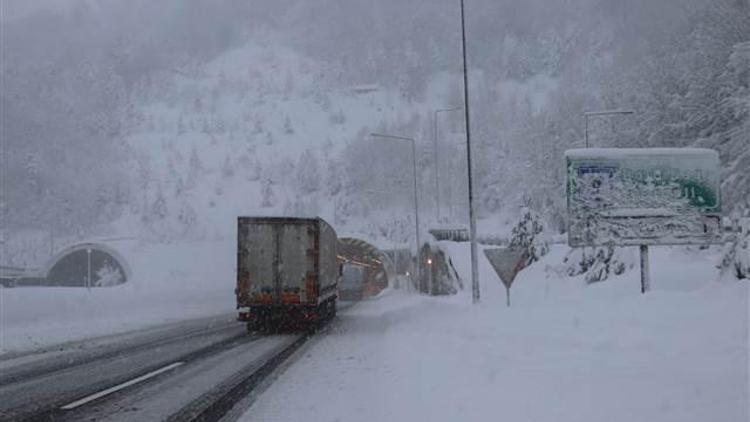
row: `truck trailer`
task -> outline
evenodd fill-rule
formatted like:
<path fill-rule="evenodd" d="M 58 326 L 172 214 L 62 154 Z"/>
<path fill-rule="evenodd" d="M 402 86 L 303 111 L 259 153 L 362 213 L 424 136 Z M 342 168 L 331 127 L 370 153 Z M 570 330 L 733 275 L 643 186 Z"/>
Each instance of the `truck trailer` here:
<path fill-rule="evenodd" d="M 339 282 L 338 291 L 339 299 L 346 301 L 354 301 L 362 299 L 365 285 L 365 281 L 368 274 L 368 268 L 364 266 L 351 263 L 344 263 L 342 269 L 342 275 Z"/>
<path fill-rule="evenodd" d="M 296 329 L 313 327 L 325 320 L 333 317 L 336 313 L 337 285 L 341 273 L 337 258 L 337 235 L 330 225 L 320 218 L 313 219 L 280 217 L 238 217 L 237 277 L 236 297 L 239 320 L 247 322 L 248 331 L 274 331 L 284 328 Z"/>

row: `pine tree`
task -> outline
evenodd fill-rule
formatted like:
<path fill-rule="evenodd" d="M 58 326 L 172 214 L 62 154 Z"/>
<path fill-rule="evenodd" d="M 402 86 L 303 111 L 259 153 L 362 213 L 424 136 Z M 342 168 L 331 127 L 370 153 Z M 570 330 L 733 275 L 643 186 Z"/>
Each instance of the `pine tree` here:
<path fill-rule="evenodd" d="M 184 135 L 186 132 L 186 126 L 184 122 L 184 118 L 182 114 L 180 114 L 177 124 L 177 131 L 178 135 Z"/>
<path fill-rule="evenodd" d="M 256 181 L 260 180 L 263 171 L 263 167 L 256 157 L 251 162 L 248 172 L 247 177 L 247 181 Z"/>
<path fill-rule="evenodd" d="M 259 116 L 255 116 L 254 118 L 253 129 L 253 133 L 256 134 L 260 134 L 264 132 L 263 126 L 263 122 Z"/>
<path fill-rule="evenodd" d="M 744 216 L 739 218 L 735 218 L 735 226 L 739 231 L 734 242 L 727 246 L 719 266 L 722 272 L 731 272 L 737 279 L 750 279 L 750 209 L 744 210 Z"/>
<path fill-rule="evenodd" d="M 261 187 L 261 191 L 262 201 L 261 206 L 265 208 L 273 207 L 276 202 L 273 186 L 273 181 L 269 178 L 265 178 L 262 183 Z"/>
<path fill-rule="evenodd" d="M 512 230 L 510 243 L 510 247 L 526 250 L 527 259 L 525 267 L 541 259 L 549 250 L 548 244 L 544 238 L 544 227 L 540 216 L 528 206 L 522 207 L 522 216 L 520 221 Z"/>
<path fill-rule="evenodd" d="M 294 90 L 294 80 L 293 76 L 291 72 L 287 71 L 283 90 L 283 98 L 286 102 L 290 99 L 292 94 Z"/>
<path fill-rule="evenodd" d="M 227 156 L 222 167 L 222 177 L 225 178 L 230 178 L 234 176 L 234 169 L 232 163 L 231 157 Z"/>
<path fill-rule="evenodd" d="M 157 221 L 164 220 L 168 216 L 168 212 L 167 203 L 162 191 L 161 186 L 159 186 L 157 190 L 156 197 L 152 204 L 150 208 L 150 221 Z"/>
<path fill-rule="evenodd" d="M 341 192 L 343 188 L 344 178 L 338 162 L 334 160 L 330 160 L 327 165 L 326 180 L 325 186 L 328 197 L 333 197 L 337 195 Z"/>
<path fill-rule="evenodd" d="M 182 197 L 185 191 L 185 184 L 182 177 L 178 177 L 175 186 L 174 194 L 175 198 L 179 198 Z"/>
<path fill-rule="evenodd" d="M 197 152 L 197 149 L 193 145 L 191 152 L 189 162 L 188 172 L 187 179 L 187 188 L 193 188 L 197 186 L 198 178 L 199 180 L 203 167 L 200 158 Z"/>
<path fill-rule="evenodd" d="M 287 115 L 285 118 L 284 124 L 284 128 L 285 132 L 287 135 L 291 135 L 295 133 L 290 117 Z"/>
<path fill-rule="evenodd" d="M 346 116 L 342 110 L 338 110 L 337 112 L 331 114 L 329 119 L 331 124 L 336 125 L 342 125 L 346 123 Z"/>
<path fill-rule="evenodd" d="M 300 156 L 297 167 L 297 184 L 301 192 L 306 195 L 316 193 L 320 187 L 320 171 L 317 156 L 310 150 L 308 149 Z"/>

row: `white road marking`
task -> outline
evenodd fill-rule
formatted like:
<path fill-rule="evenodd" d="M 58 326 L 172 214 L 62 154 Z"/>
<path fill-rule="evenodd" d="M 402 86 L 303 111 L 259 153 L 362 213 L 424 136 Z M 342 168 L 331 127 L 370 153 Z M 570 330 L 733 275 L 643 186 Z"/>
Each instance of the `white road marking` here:
<path fill-rule="evenodd" d="M 180 366 L 184 364 L 184 362 L 176 362 L 138 377 L 120 384 L 83 398 L 63 406 L 59 409 L 66 410 L 71 410 L 97 399 L 138 383 Z"/>

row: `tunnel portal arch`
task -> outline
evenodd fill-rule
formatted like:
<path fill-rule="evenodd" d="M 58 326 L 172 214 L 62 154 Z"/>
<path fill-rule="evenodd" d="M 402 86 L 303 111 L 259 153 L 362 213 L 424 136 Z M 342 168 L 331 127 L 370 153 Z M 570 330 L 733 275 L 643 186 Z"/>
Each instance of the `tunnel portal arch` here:
<path fill-rule="evenodd" d="M 46 285 L 66 287 L 108 287 L 126 283 L 131 277 L 131 273 L 126 261 L 117 251 L 106 245 L 97 243 L 83 243 L 68 247 L 59 252 L 50 260 L 42 271 L 42 275 L 46 278 Z"/>
<path fill-rule="evenodd" d="M 363 288 L 363 296 L 369 296 L 375 295 L 389 286 L 396 276 L 396 268 L 390 257 L 381 250 L 365 240 L 351 237 L 341 237 L 338 243 L 338 258 L 344 264 L 350 264 L 367 268 L 366 277 Z"/>

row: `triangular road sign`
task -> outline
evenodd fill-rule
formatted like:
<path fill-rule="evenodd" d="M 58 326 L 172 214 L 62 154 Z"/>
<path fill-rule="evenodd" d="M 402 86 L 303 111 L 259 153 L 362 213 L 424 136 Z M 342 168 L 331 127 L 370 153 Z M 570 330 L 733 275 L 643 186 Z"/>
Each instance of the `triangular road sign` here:
<path fill-rule="evenodd" d="M 489 261 L 506 288 L 510 288 L 518 273 L 524 268 L 527 257 L 527 252 L 523 249 L 499 248 L 497 249 L 485 249 L 484 252 Z"/>

